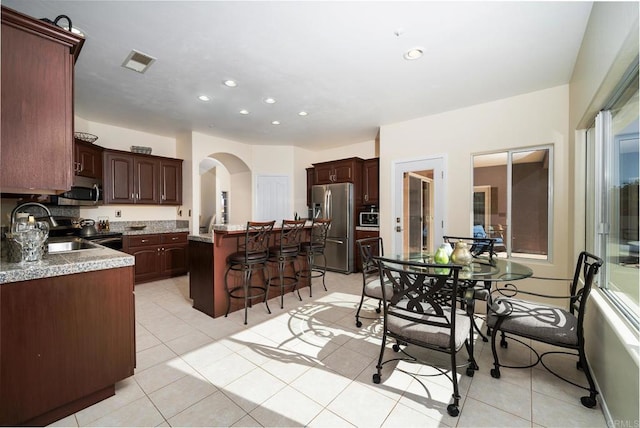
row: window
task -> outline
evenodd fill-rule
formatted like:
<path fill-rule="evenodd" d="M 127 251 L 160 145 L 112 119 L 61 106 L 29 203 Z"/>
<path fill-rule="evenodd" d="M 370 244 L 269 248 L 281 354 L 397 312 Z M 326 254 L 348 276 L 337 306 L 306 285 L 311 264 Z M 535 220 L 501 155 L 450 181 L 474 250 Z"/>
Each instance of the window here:
<path fill-rule="evenodd" d="M 550 239 L 552 203 L 552 146 L 544 146 L 535 148 L 517 149 L 495 153 L 474 155 L 473 160 L 474 172 L 473 223 L 474 236 L 485 232 L 487 236 L 497 238 L 495 248 L 499 256 L 543 259 L 547 261 L 550 257 Z"/>
<path fill-rule="evenodd" d="M 605 262 L 598 279 L 598 285 L 627 318 L 638 328 L 640 282 L 639 255 L 640 244 L 639 225 L 639 214 L 640 150 L 639 137 L 638 70 L 637 65 L 627 75 L 613 99 L 605 109 L 598 114 L 594 128 L 587 130 L 587 182 L 586 203 L 587 211 L 585 236 L 587 249 L 602 258 Z"/>

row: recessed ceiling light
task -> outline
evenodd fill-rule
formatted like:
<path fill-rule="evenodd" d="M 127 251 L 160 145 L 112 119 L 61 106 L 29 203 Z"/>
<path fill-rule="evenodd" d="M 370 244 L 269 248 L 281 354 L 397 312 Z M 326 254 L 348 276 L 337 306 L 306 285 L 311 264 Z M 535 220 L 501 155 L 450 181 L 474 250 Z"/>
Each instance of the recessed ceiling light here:
<path fill-rule="evenodd" d="M 279 125 L 281 124 L 280 121 L 276 120 L 275 120 L 270 123 L 273 125 Z"/>
<path fill-rule="evenodd" d="M 407 51 L 403 56 L 406 60 L 414 60 L 420 58 L 423 54 L 423 49 L 421 48 L 412 48 Z"/>
<path fill-rule="evenodd" d="M 301 111 L 297 114 L 300 116 L 306 116 L 309 114 L 305 111 Z"/>
<path fill-rule="evenodd" d="M 248 115 L 249 113 L 249 111 L 245 109 L 243 109 L 238 112 L 243 115 Z"/>
<path fill-rule="evenodd" d="M 273 98 L 268 97 L 270 98 L 265 98 L 264 101 L 265 103 L 269 104 L 273 104 L 277 101 Z"/>
<path fill-rule="evenodd" d="M 237 82 L 229 79 L 230 80 L 226 80 L 223 82 L 225 86 L 230 87 L 235 87 L 237 86 Z"/>
<path fill-rule="evenodd" d="M 199 95 L 198 98 L 201 101 L 210 101 L 210 97 L 206 95 Z"/>

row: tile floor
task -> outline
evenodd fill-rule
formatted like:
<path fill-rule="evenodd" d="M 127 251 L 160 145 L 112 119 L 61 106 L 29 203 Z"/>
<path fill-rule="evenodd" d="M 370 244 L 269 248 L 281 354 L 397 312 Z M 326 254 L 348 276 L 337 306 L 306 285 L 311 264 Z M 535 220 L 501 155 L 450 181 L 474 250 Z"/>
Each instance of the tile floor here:
<path fill-rule="evenodd" d="M 361 275 L 327 274 L 328 293 L 316 284 L 313 298 L 309 298 L 307 289 L 302 291 L 302 303 L 290 293 L 286 296 L 284 309 L 280 309 L 278 299 L 270 300 L 272 314 L 268 315 L 262 303 L 249 310 L 249 324 L 244 327 L 241 311 L 230 314 L 228 318 L 213 319 L 193 309 L 188 296 L 188 276 L 136 286 L 136 318 L 137 364 L 135 375 L 117 384 L 116 395 L 57 422 L 53 426 L 225 426 L 396 427 L 427 426 L 492 427 L 606 427 L 600 405 L 588 410 L 578 403 L 582 390 L 561 381 L 541 369 L 502 369 L 502 379 L 494 379 L 489 375 L 491 352 L 489 345 L 477 339 L 475 352 L 480 369 L 472 378 L 460 374 L 461 414 L 455 419 L 445 411 L 451 396 L 451 383 L 443 376 L 429 377 L 421 383 L 409 375 L 386 365 L 381 385 L 372 384 L 379 347 L 379 319 L 364 320 L 361 328 L 355 328 L 354 315 L 360 293 Z M 530 351 L 514 342 L 504 352 L 506 358 L 515 361 L 528 360 Z M 582 375 L 575 370 L 575 362 L 561 357 L 555 362 L 560 371 L 583 381 Z M 400 363 L 398 367 L 414 373 L 429 374 L 431 369 L 425 366 Z M 377 318 L 371 303 L 365 315 Z"/>

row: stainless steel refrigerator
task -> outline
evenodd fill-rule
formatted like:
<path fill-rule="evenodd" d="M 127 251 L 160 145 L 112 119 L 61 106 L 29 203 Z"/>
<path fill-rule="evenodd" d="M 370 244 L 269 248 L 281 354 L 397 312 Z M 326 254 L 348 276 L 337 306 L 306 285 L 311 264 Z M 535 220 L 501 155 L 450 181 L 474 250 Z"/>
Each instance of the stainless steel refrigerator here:
<path fill-rule="evenodd" d="M 327 263 L 327 269 L 345 273 L 349 273 L 353 271 L 354 258 L 353 251 L 355 228 L 353 221 L 354 217 L 354 196 L 352 183 L 338 183 L 340 184 L 316 185 L 312 187 L 312 212 L 315 218 L 331 218 L 331 225 L 327 239 L 325 250 L 325 255 Z"/>

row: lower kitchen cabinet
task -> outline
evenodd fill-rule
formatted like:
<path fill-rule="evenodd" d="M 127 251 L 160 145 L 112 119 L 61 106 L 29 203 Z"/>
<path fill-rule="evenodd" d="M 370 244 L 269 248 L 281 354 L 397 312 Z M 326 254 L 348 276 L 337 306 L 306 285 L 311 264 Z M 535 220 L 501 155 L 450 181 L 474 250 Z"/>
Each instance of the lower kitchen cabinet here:
<path fill-rule="evenodd" d="M 123 250 L 135 257 L 135 284 L 171 277 L 183 275 L 188 272 L 188 249 L 187 232 L 173 233 L 131 235 L 125 236 L 123 242 Z"/>
<path fill-rule="evenodd" d="M 116 383 L 134 374 L 135 360 L 135 309 L 133 288 L 133 267 L 123 267 L 2 284 L 0 288 L 0 380 L 0 426 L 28 425 L 33 426 L 47 425 L 113 395 Z"/>

